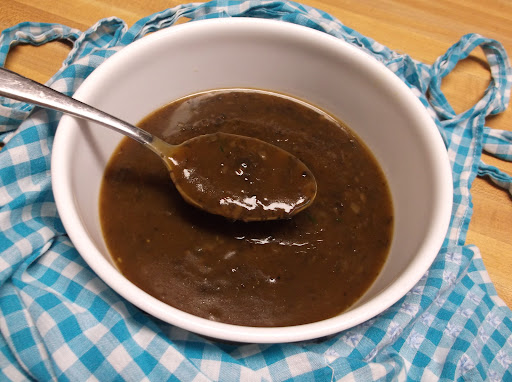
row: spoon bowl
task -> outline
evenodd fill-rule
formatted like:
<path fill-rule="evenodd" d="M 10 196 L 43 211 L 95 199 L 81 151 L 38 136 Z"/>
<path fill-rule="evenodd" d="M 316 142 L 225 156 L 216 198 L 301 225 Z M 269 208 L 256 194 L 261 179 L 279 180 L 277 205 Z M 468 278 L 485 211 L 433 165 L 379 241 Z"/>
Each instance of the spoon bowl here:
<path fill-rule="evenodd" d="M 254 138 L 222 133 L 202 135 L 186 141 L 179 145 L 172 145 L 137 127 L 82 102 L 74 99 L 36 82 L 6 69 L 0 67 L 0 95 L 58 111 L 98 123 L 137 141 L 157 154 L 164 162 L 170 173 L 171 178 L 185 201 L 210 213 L 223 216 L 229 219 L 247 221 L 261 221 L 290 218 L 310 205 L 316 197 L 317 187 L 314 176 L 304 163 L 291 154 L 275 146 Z"/>

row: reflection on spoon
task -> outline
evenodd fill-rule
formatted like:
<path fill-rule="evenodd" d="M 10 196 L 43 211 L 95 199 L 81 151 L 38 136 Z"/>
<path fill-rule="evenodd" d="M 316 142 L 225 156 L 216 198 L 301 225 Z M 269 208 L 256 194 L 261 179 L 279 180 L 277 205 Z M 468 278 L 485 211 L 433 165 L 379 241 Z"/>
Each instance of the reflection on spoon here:
<path fill-rule="evenodd" d="M 289 153 L 275 146 L 254 138 L 222 133 L 209 134 L 190 139 L 179 145 L 171 145 L 141 129 L 36 82 L 0 67 L 0 95 L 22 101 L 57 110 L 77 117 L 93 121 L 125 135 L 143 144 L 161 157 L 169 170 L 172 179 L 183 198 L 189 203 L 210 213 L 220 215 L 233 220 L 252 221 L 259 221 L 289 218 L 310 205 L 316 196 L 317 185 L 313 174 L 300 160 Z"/>

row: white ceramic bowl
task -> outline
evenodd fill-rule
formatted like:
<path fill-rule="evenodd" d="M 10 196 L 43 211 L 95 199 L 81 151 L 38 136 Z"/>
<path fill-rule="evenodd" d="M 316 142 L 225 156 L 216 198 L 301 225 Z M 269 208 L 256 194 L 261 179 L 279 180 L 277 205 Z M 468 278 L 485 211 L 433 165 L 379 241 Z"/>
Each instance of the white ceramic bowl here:
<path fill-rule="evenodd" d="M 123 277 L 113 264 L 103 240 L 99 221 L 98 198 L 101 179 L 106 163 L 122 136 L 107 129 L 67 116 L 63 117 L 58 128 L 53 148 L 52 167 L 53 188 L 58 209 L 64 225 L 72 241 L 89 266 L 114 290 L 141 309 L 162 320 L 199 334 L 230 341 L 262 343 L 289 342 L 317 338 L 350 328 L 379 314 L 406 294 L 429 268 L 442 244 L 449 223 L 452 199 L 451 171 L 444 145 L 435 125 L 425 109 L 412 93 L 391 71 L 357 48 L 326 34 L 304 27 L 277 21 L 238 18 L 190 22 L 157 32 L 130 45 L 109 59 L 90 75 L 76 93 L 75 97 L 135 124 L 149 113 L 174 99 L 203 90 L 231 87 L 249 87 L 277 91 L 306 100 L 343 120 L 364 140 L 381 164 L 390 185 L 395 211 L 395 230 L 389 257 L 378 279 L 355 306 L 333 318 L 305 325 L 281 328 L 259 328 L 230 325 L 199 318 L 171 307 L 150 296 Z"/>

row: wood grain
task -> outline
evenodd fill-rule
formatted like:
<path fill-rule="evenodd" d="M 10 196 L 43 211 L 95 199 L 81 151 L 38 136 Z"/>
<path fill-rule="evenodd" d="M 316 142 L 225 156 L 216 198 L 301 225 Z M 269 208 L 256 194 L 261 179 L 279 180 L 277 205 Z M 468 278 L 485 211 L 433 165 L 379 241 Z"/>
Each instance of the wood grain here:
<path fill-rule="evenodd" d="M 327 11 L 348 26 L 399 52 L 406 53 L 415 59 L 431 64 L 462 36 L 468 33 L 478 33 L 501 42 L 510 55 L 512 51 L 512 2 L 507 0 L 364 0 L 309 0 L 301 3 Z M 512 200 L 506 192 L 494 186 L 484 179 L 476 179 L 471 190 L 474 206 L 474 212 L 467 236 L 467 243 L 476 245 L 480 248 L 484 262 L 500 296 L 508 306 L 512 306 Z M 81 0 L 65 1 L 43 0 L 3 0 L 0 4 L 0 30 L 24 21 L 51 22 L 64 24 L 84 31 L 101 18 L 116 16 L 124 20 L 129 26 L 147 15 L 178 5 L 179 1 L 159 0 Z M 490 76 L 485 58 L 480 50 L 475 50 L 469 58 L 460 62 L 452 73 L 443 80 L 442 88 L 455 110 L 460 112 L 470 107 L 481 97 L 489 82 Z M 40 47 L 20 46 L 12 50 L 6 64 L 8 68 L 41 82 L 46 82 L 59 68 L 70 48 L 68 44 L 56 42 Z M 505 112 L 486 121 L 489 127 L 512 131 L 512 112 L 510 106 Z M 484 161 L 512 174 L 512 164 L 484 155 Z"/>

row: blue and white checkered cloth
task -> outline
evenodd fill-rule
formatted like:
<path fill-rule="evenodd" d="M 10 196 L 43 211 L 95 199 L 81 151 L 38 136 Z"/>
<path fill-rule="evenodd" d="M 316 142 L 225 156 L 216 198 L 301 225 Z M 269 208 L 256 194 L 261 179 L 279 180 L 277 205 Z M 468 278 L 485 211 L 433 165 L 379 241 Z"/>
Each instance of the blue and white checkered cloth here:
<path fill-rule="evenodd" d="M 431 66 L 395 52 L 347 27 L 326 13 L 297 3 L 266 1 L 214 1 L 206 4 L 187 4 L 144 18 L 130 28 L 117 18 L 104 19 L 85 32 L 54 24 L 23 23 L 3 31 L 0 37 L 0 64 L 4 63 L 10 47 L 20 43 L 41 44 L 58 39 L 70 40 L 75 45 L 60 70 L 47 84 L 70 96 L 96 67 L 125 46 L 153 31 L 172 26 L 181 16 L 196 20 L 205 18 L 242 16 L 278 19 L 321 30 L 355 45 L 383 62 L 409 86 L 429 111 L 445 141 L 453 169 L 454 185 L 454 204 L 451 224 L 442 248 L 429 271 L 403 299 L 377 317 L 361 325 L 328 338 L 294 344 L 238 345 L 215 342 L 159 321 L 143 313 L 112 291 L 87 266 L 66 236 L 55 207 L 50 180 L 50 157 L 54 134 L 61 114 L 0 98 L 0 139 L 5 143 L 0 158 L 0 380 L 112 381 L 117 380 L 269 381 L 394 380 L 440 380 L 491 381 L 512 380 L 512 312 L 498 297 L 485 269 L 478 248 L 464 244 L 472 210 L 469 188 L 476 175 L 485 176 L 512 193 L 512 177 L 480 161 L 482 150 L 512 161 L 512 133 L 485 128 L 485 117 L 503 111 L 509 102 L 512 71 L 501 43 L 473 34 L 464 36 Z M 491 70 L 492 80 L 484 96 L 474 107 L 457 116 L 439 88 L 442 78 L 477 46 L 483 49 Z"/>

